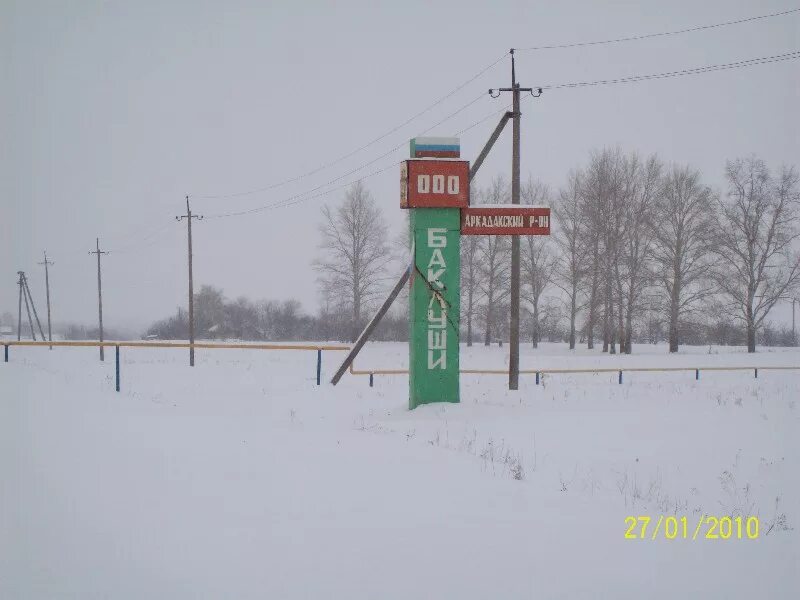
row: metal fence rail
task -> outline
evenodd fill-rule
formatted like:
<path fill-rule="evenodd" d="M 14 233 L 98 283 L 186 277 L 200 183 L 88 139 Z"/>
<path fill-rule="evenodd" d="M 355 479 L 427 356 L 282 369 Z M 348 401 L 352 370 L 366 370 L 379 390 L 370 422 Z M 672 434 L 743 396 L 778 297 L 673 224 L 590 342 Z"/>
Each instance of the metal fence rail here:
<path fill-rule="evenodd" d="M 322 351 L 347 351 L 351 347 L 343 345 L 317 344 L 252 344 L 236 343 L 232 344 L 197 342 L 193 344 L 185 342 L 116 341 L 59 341 L 49 342 L 7 340 L 2 342 L 4 349 L 4 362 L 9 363 L 9 346 L 86 347 L 115 347 L 115 388 L 118 393 L 121 388 L 120 348 L 184 348 L 207 349 L 235 349 L 317 351 L 316 372 L 316 384 L 321 385 Z"/>
<path fill-rule="evenodd" d="M 700 367 L 638 367 L 616 368 L 546 369 L 521 369 L 518 373 L 528 375 L 535 375 L 537 386 L 540 382 L 541 376 L 547 374 L 598 373 L 618 373 L 618 384 L 623 384 L 623 372 L 695 372 L 695 380 L 699 380 L 700 371 L 752 371 L 757 379 L 759 370 L 765 371 L 772 370 L 800 370 L 800 366 L 702 366 Z M 350 374 L 359 376 L 368 375 L 371 388 L 374 384 L 374 375 L 397 375 L 408 374 L 408 369 L 381 369 L 357 370 L 350 365 Z M 497 375 L 508 375 L 508 369 L 461 369 L 460 374 Z"/>
<path fill-rule="evenodd" d="M 115 347 L 115 365 L 116 391 L 120 392 L 120 348 L 171 348 L 268 350 L 317 351 L 316 372 L 316 384 L 321 385 L 322 351 L 349 351 L 351 346 L 330 344 L 261 344 L 197 342 L 193 344 L 186 342 L 114 341 L 24 341 L 4 340 L 4 362 L 9 363 L 9 346 L 100 347 Z M 752 371 L 757 379 L 759 371 L 800 370 L 800 366 L 702 366 L 700 367 L 651 367 L 554 369 L 521 369 L 520 374 L 535 375 L 537 385 L 540 384 L 541 376 L 547 374 L 618 373 L 618 384 L 623 384 L 623 372 L 695 372 L 695 380 L 699 380 L 701 371 Z M 369 385 L 373 388 L 375 375 L 401 375 L 408 374 L 408 369 L 379 369 L 357 370 L 351 362 L 349 369 L 350 374 L 358 376 L 369 376 Z M 461 369 L 460 374 L 489 375 L 508 375 L 508 369 Z"/>
<path fill-rule="evenodd" d="M 25 340 L 20 341 L 9 340 L 1 342 L 5 346 L 56 346 L 97 347 L 101 346 L 108 347 L 153 347 L 176 348 L 188 348 L 193 347 L 197 349 L 250 349 L 273 350 L 329 350 L 334 351 L 349 350 L 350 346 L 340 345 L 312 344 L 272 344 L 218 343 L 196 342 L 192 344 L 185 342 L 161 342 L 139 341 L 61 341 L 45 342 Z"/>

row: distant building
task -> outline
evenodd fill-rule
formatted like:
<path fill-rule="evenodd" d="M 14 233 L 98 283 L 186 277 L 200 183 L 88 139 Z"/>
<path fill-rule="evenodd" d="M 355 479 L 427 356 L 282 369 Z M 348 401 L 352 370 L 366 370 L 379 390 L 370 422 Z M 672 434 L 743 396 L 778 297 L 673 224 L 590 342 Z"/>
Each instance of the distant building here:
<path fill-rule="evenodd" d="M 13 327 L 11 326 L 2 325 L 1 327 L 0 325 L 0 336 L 12 336 L 14 332 Z"/>

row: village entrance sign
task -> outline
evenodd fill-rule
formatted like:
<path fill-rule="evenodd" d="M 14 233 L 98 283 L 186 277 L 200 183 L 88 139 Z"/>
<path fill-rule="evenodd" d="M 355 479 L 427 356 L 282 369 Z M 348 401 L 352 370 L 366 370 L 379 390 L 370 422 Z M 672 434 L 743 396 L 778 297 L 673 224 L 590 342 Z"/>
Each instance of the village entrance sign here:
<path fill-rule="evenodd" d="M 470 176 L 469 162 L 460 160 L 460 141 L 456 138 L 417 138 L 411 141 L 411 158 L 401 165 L 400 207 L 410 210 L 410 233 L 413 269 L 410 275 L 409 407 L 435 402 L 459 402 L 460 267 L 460 235 L 548 235 L 550 214 L 548 208 L 509 205 L 471 207 L 469 198 Z"/>
<path fill-rule="evenodd" d="M 460 158 L 460 142 L 458 138 L 414 138 L 410 143 L 411 157 L 401 164 L 400 207 L 410 211 L 411 264 L 397 283 L 384 304 L 356 341 L 351 351 L 331 381 L 335 385 L 352 362 L 372 331 L 406 283 L 410 281 L 409 317 L 410 325 L 409 348 L 409 408 L 435 402 L 459 402 L 460 250 L 461 235 L 550 235 L 550 208 L 510 205 L 492 205 L 470 206 L 470 183 L 512 113 L 505 115 L 473 166 Z"/>

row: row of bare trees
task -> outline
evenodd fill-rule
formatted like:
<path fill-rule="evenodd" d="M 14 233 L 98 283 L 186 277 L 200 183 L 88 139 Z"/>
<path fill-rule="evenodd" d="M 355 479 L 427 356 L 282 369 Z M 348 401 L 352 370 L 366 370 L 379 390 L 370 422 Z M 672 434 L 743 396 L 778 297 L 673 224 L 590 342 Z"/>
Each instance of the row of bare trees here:
<path fill-rule="evenodd" d="M 570 329 L 569 338 L 570 348 L 575 348 L 576 320 L 579 312 L 586 312 L 584 331 L 588 348 L 594 348 L 596 333 L 602 337 L 603 351 L 631 353 L 634 322 L 649 308 L 668 314 L 670 351 L 677 351 L 680 316 L 687 314 L 711 289 L 705 285 L 712 256 L 709 246 L 716 200 L 709 187 L 701 184 L 699 174 L 688 167 L 674 166 L 667 170 L 655 155 L 644 159 L 635 154 L 624 155 L 620 150 L 604 150 L 593 154 L 586 168 L 572 172 L 554 207 L 554 240 L 559 249 L 555 282 L 565 293 L 569 302 Z"/>
<path fill-rule="evenodd" d="M 575 347 L 575 318 L 582 309 L 586 311 L 585 332 L 588 347 L 593 347 L 595 330 L 602 335 L 603 351 L 631 353 L 631 338 L 636 319 L 650 309 L 666 317 L 670 352 L 678 351 L 682 321 L 696 318 L 700 312 L 722 314 L 745 327 L 749 352 L 755 351 L 756 334 L 777 302 L 794 294 L 800 281 L 800 261 L 795 242 L 798 237 L 798 175 L 794 168 L 783 167 L 774 175 L 757 156 L 729 161 L 725 167 L 727 190 L 721 195 L 702 182 L 698 170 L 676 164 L 666 168 L 654 155 L 646 159 L 614 149 L 595 152 L 586 167 L 571 174 L 555 205 L 554 240 L 559 249 L 555 280 L 570 300 L 570 347 Z"/>
<path fill-rule="evenodd" d="M 535 340 L 538 336 L 538 311 L 541 294 L 550 285 L 557 289 L 567 312 L 569 346 L 574 349 L 579 329 L 589 348 L 594 348 L 596 336 L 602 339 L 602 351 L 631 353 L 634 326 L 652 313 L 662 314 L 668 325 L 669 351 L 678 351 L 682 326 L 711 314 L 722 315 L 744 326 L 748 351 L 755 351 L 756 335 L 778 300 L 791 298 L 800 283 L 800 263 L 795 243 L 798 238 L 798 176 L 795 168 L 783 167 L 774 175 L 757 156 L 728 162 L 725 169 L 727 190 L 721 194 L 702 182 L 700 172 L 685 165 L 666 166 L 655 156 L 643 158 L 613 148 L 593 153 L 587 165 L 570 173 L 564 186 L 554 198 L 542 184 L 528 183 L 523 202 L 553 206 L 553 238 L 527 238 L 525 261 L 529 302 L 533 317 Z"/>
<path fill-rule="evenodd" d="M 800 282 L 800 265 L 796 246 L 799 214 L 798 177 L 795 168 L 783 167 L 773 173 L 757 156 L 727 162 L 726 189 L 721 194 L 702 181 L 699 171 L 684 165 L 665 165 L 656 155 L 645 157 L 615 149 L 595 151 L 584 166 L 570 172 L 563 187 L 556 192 L 532 179 L 521 188 L 522 203 L 553 208 L 552 237 L 530 236 L 522 239 L 522 291 L 528 313 L 527 331 L 535 347 L 545 326 L 552 332 L 552 321 L 564 318 L 570 349 L 582 340 L 591 348 L 601 341 L 603 351 L 631 353 L 635 330 L 652 329 L 653 315 L 660 315 L 666 324 L 670 351 L 677 351 L 687 324 L 712 317 L 743 325 L 749 351 L 755 351 L 756 335 L 777 302 L 794 294 Z M 383 217 L 365 186 L 355 184 L 338 207 L 324 207 L 319 258 L 315 261 L 326 314 L 349 315 L 351 339 L 355 337 L 398 268 L 388 268 L 392 251 Z M 462 323 L 469 346 L 480 331 L 484 344 L 506 337 L 510 273 L 510 244 L 507 236 L 463 236 L 461 240 Z M 505 177 L 497 176 L 485 187 L 472 189 L 472 204 L 510 203 L 510 189 Z"/>

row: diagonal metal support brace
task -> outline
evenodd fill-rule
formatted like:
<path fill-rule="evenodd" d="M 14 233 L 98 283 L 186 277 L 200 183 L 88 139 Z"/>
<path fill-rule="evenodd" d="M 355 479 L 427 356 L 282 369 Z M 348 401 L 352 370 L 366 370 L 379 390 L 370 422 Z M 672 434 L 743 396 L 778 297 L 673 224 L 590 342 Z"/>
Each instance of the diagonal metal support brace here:
<path fill-rule="evenodd" d="M 331 380 L 331 385 L 336 385 L 355 359 L 361 349 L 366 342 L 373 331 L 392 304 L 410 277 L 412 267 L 410 264 L 404 272 L 381 307 L 356 340 L 352 348 Z M 412 252 L 412 262 L 413 260 L 413 250 Z"/>
<path fill-rule="evenodd" d="M 491 150 L 493 146 L 499 137 L 507 123 L 513 115 L 513 112 L 507 111 L 503 116 L 478 157 L 471 166 L 469 173 L 469 181 L 471 182 L 474 177 Z"/>

